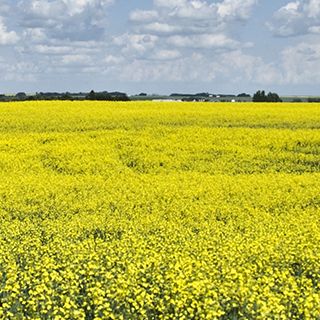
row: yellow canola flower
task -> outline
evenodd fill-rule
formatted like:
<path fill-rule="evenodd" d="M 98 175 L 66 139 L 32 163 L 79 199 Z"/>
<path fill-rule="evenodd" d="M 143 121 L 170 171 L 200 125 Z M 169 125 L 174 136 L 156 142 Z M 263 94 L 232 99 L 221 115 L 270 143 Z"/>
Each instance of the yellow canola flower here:
<path fill-rule="evenodd" d="M 319 319 L 320 279 L 320 109 L 319 104 L 239 104 L 134 102 L 124 103 L 83 101 L 79 102 L 33 102 L 0 104 L 0 319 Z"/>

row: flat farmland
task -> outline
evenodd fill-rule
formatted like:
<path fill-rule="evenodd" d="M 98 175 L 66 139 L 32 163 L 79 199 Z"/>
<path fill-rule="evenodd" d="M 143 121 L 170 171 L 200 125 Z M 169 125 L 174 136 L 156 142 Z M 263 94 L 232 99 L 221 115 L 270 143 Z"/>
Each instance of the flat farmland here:
<path fill-rule="evenodd" d="M 320 319 L 320 104 L 197 103 L 129 102 L 52 102 L 0 103 L 0 319 Z"/>

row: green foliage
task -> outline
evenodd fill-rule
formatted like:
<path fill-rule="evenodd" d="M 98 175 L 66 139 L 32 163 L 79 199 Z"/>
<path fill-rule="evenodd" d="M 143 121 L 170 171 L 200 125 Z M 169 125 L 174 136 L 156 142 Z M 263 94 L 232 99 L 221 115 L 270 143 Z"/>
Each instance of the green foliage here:
<path fill-rule="evenodd" d="M 320 102 L 320 98 L 314 97 L 309 97 L 308 100 L 308 102 L 315 103 L 319 103 Z"/>
<path fill-rule="evenodd" d="M 278 94 L 270 92 L 269 92 L 266 96 L 265 91 L 261 90 L 263 91 L 258 90 L 253 96 L 253 102 L 282 102 L 282 101 L 278 95 Z"/>
<path fill-rule="evenodd" d="M 85 97 L 86 100 L 105 101 L 129 101 L 129 99 L 127 95 L 123 93 L 119 92 L 110 93 L 106 92 L 97 92 L 97 93 L 92 90 L 91 90 L 89 94 Z"/>
<path fill-rule="evenodd" d="M 250 98 L 251 97 L 250 94 L 242 93 L 241 93 L 236 96 L 238 97 L 245 97 Z"/>

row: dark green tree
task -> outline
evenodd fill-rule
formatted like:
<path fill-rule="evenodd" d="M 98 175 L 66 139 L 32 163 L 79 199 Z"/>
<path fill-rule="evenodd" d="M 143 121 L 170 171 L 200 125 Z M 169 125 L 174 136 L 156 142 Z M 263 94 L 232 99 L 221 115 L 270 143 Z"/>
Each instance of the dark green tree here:
<path fill-rule="evenodd" d="M 253 102 L 266 102 L 267 100 L 267 98 L 264 90 L 260 91 L 259 89 L 253 96 Z"/>
<path fill-rule="evenodd" d="M 260 91 L 259 89 L 253 96 L 253 102 L 282 102 L 282 101 L 277 93 L 270 92 L 266 95 L 264 90 Z"/>
<path fill-rule="evenodd" d="M 282 101 L 277 93 L 275 93 L 269 92 L 267 96 L 267 102 L 282 102 Z"/>

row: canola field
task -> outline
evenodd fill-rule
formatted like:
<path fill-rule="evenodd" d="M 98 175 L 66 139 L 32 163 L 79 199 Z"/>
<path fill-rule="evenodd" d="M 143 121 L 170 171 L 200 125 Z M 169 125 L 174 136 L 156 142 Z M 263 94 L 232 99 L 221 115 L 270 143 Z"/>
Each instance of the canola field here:
<path fill-rule="evenodd" d="M 0 319 L 286 319 L 320 319 L 320 104 L 285 104 L 169 103 L 139 102 L 119 103 L 87 102 L 33 102 L 0 104 Z"/>

